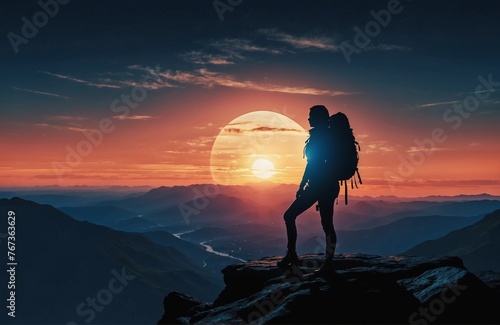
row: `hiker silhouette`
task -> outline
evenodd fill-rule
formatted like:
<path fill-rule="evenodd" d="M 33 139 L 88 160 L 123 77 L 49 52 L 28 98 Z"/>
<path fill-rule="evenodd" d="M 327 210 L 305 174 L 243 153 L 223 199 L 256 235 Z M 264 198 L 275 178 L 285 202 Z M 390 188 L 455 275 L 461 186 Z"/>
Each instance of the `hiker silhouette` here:
<path fill-rule="evenodd" d="M 334 202 L 338 195 L 340 190 L 338 179 L 329 176 L 329 169 L 326 163 L 328 156 L 328 149 L 331 139 L 331 133 L 328 128 L 329 124 L 329 113 L 326 107 L 322 105 L 317 105 L 310 108 L 309 117 L 308 121 L 311 127 L 309 133 L 310 135 L 305 145 L 304 152 L 307 162 L 302 180 L 297 191 L 296 198 L 284 214 L 288 242 L 286 255 L 276 264 L 282 267 L 294 264 L 298 264 L 298 259 L 296 251 L 297 231 L 295 221 L 298 216 L 317 202 L 320 214 L 322 227 L 325 233 L 326 246 L 325 261 L 318 272 L 326 271 L 333 268 L 332 262 L 337 239 L 333 223 L 333 218 Z"/>

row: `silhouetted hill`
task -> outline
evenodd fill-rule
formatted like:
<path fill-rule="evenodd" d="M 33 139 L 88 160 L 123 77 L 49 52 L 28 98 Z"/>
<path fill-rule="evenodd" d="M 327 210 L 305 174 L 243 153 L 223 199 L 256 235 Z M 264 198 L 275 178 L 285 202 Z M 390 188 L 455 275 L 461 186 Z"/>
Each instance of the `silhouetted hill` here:
<path fill-rule="evenodd" d="M 438 238 L 452 231 L 471 224 L 482 218 L 480 217 L 462 217 L 440 216 L 424 216 L 422 217 L 413 217 L 403 218 L 386 225 L 381 226 L 366 230 L 350 231 L 337 231 L 339 253 L 354 252 L 381 255 L 389 255 L 396 254 L 406 249 L 408 249 L 426 240 Z M 314 252 L 318 246 L 317 235 L 305 241 L 298 246 L 299 250 L 303 252 Z M 321 249 L 318 253 L 325 250 Z"/>
<path fill-rule="evenodd" d="M 136 213 L 129 210 L 113 206 L 90 206 L 88 207 L 61 207 L 60 210 L 66 213 L 75 219 L 82 221 L 87 221 L 95 224 L 109 227 L 116 230 L 132 232 L 139 232 L 150 231 L 161 228 L 157 224 L 140 216 Z"/>
<path fill-rule="evenodd" d="M 465 269 L 461 260 L 455 257 L 430 258 L 395 256 L 384 257 L 359 254 L 337 255 L 333 262 L 337 271 L 318 278 L 311 272 L 322 263 L 323 256 L 313 255 L 299 256 L 303 265 L 286 270 L 275 266 L 280 257 L 272 257 L 228 266 L 222 271 L 226 286 L 212 306 L 178 292 L 171 292 L 164 300 L 165 313 L 158 324 L 186 323 L 193 324 L 380 324 L 427 324 L 430 318 L 434 323 L 467 324 L 498 323 L 500 319 L 497 309 L 500 302 L 498 293 Z"/>
<path fill-rule="evenodd" d="M 500 271 L 500 210 L 496 210 L 486 216 L 475 224 L 469 226 L 452 232 L 441 238 L 424 242 L 404 252 L 405 255 L 422 255 L 426 256 L 455 255 L 463 259 L 466 266 L 473 271 L 488 270 Z"/>
<path fill-rule="evenodd" d="M 42 205 L 18 198 L 0 199 L 0 213 L 5 221 L 8 211 L 14 211 L 16 215 L 15 223 L 16 231 L 16 259 L 18 263 L 16 277 L 17 316 L 14 322 L 26 324 L 38 324 L 42 322 L 49 324 L 65 324 L 70 321 L 102 324 L 151 323 L 161 311 L 161 300 L 165 293 L 174 290 L 182 290 L 208 300 L 214 299 L 214 295 L 221 286 L 218 278 L 209 274 L 176 249 L 157 244 L 149 240 L 142 235 L 117 231 L 90 223 L 77 221 L 49 205 Z M 88 299 L 97 298 L 97 307 L 88 306 Z M 7 222 L 1 223 L 0 233 L 6 233 Z M 4 266 L 6 256 L 2 256 L 1 260 Z M 7 314 L 3 311 L 2 318 Z M 14 321 L 9 317 L 9 322 Z"/>

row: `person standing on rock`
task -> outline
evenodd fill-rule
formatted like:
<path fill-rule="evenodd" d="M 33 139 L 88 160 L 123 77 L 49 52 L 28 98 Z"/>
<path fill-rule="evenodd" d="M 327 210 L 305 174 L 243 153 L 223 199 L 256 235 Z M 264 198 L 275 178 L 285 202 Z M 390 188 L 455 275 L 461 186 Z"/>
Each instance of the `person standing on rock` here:
<path fill-rule="evenodd" d="M 329 113 L 326 107 L 322 105 L 317 105 L 310 108 L 309 118 L 308 120 L 311 127 L 309 136 L 304 149 L 304 153 L 307 159 L 307 163 L 304 174 L 294 201 L 284 214 L 288 241 L 286 255 L 276 265 L 283 267 L 293 265 L 297 265 L 299 261 L 296 251 L 297 231 L 295 221 L 298 216 L 317 202 L 321 218 L 321 222 L 326 238 L 326 245 L 325 260 L 322 266 L 317 272 L 322 273 L 333 269 L 333 259 L 337 239 L 333 224 L 333 218 L 334 202 L 340 192 L 340 187 L 336 178 L 329 177 L 329 169 L 327 165 L 327 160 L 331 143 L 331 133 L 328 127 L 329 123 Z"/>

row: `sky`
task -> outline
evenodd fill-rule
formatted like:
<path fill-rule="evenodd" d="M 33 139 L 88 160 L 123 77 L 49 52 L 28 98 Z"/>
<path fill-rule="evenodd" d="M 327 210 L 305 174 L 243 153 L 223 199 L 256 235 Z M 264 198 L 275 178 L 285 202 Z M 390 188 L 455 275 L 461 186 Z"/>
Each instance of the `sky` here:
<path fill-rule="evenodd" d="M 232 185 L 259 182 L 298 183 L 305 163 L 301 153 L 308 129 L 308 108 L 321 103 L 332 113 L 340 111 L 347 115 L 361 148 L 359 167 L 364 184 L 353 195 L 390 195 L 409 196 L 489 193 L 500 195 L 500 145 L 499 141 L 500 90 L 500 7 L 491 1 L 252 1 L 248 0 L 160 1 L 10 1 L 5 1 L 0 20 L 2 28 L 0 94 L 0 186 L 87 185 L 167 186 L 219 182 L 213 170 L 230 174 Z M 251 169 L 256 158 L 269 160 L 275 167 L 271 177 L 261 180 Z M 234 123 L 253 112 L 252 127 L 243 132 L 234 132 Z M 213 159 L 223 142 L 227 158 Z"/>

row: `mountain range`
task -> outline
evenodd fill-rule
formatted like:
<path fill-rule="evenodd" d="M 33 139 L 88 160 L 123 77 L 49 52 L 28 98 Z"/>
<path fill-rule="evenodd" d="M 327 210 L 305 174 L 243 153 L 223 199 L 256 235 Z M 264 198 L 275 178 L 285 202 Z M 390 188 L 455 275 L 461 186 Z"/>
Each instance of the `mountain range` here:
<path fill-rule="evenodd" d="M 43 202 L 57 203 L 58 208 L 16 197 L 0 200 L 0 213 L 5 216 L 9 210 L 16 212 L 16 254 L 19 262 L 17 291 L 20 298 L 18 304 L 20 319 L 4 319 L 10 323 L 51 323 L 135 323 L 154 322 L 161 313 L 161 301 L 168 292 L 180 291 L 208 302 L 214 301 L 223 286 L 220 270 L 240 260 L 257 260 L 265 256 L 282 255 L 286 250 L 286 235 L 282 215 L 290 203 L 295 187 L 286 185 L 275 187 L 223 186 L 216 188 L 203 185 L 161 187 L 141 192 L 130 189 L 101 195 L 73 192 L 67 194 L 51 191 L 29 193 Z M 450 197 L 432 197 L 415 200 L 391 197 L 381 198 L 353 197 L 346 207 L 341 200 L 335 207 L 334 219 L 338 237 L 337 253 L 412 256 L 459 256 L 468 270 L 497 280 L 494 271 L 500 272 L 498 257 L 500 250 L 500 200 L 487 195 Z M 322 253 L 324 240 L 318 212 L 311 208 L 297 219 L 299 238 L 298 253 Z M 128 284 L 119 292 L 108 297 L 109 283 L 121 279 Z M 0 225 L 0 246 L 5 247 L 4 233 L 7 224 Z M 93 298 L 105 303 L 94 308 L 90 304 Z M 145 311 L 140 316 L 136 310 Z"/>
<path fill-rule="evenodd" d="M 87 222 L 78 221 L 49 205 L 44 205 L 18 198 L 0 199 L 0 214 L 6 217 L 9 210 L 15 212 L 15 253 L 17 263 L 16 288 L 18 318 L 2 319 L 2 323 L 42 324 L 65 324 L 71 321 L 79 323 L 119 323 L 123 324 L 152 323 L 162 308 L 161 301 L 166 292 L 173 290 L 182 290 L 211 301 L 215 298 L 222 285 L 220 276 L 206 271 L 199 263 L 192 260 L 199 256 L 188 257 L 175 248 L 160 244 L 139 233 L 129 233 L 115 230 Z M 7 221 L 1 224 L 0 233 L 6 233 Z M 2 238 L 2 251 L 6 252 L 6 243 Z"/>

